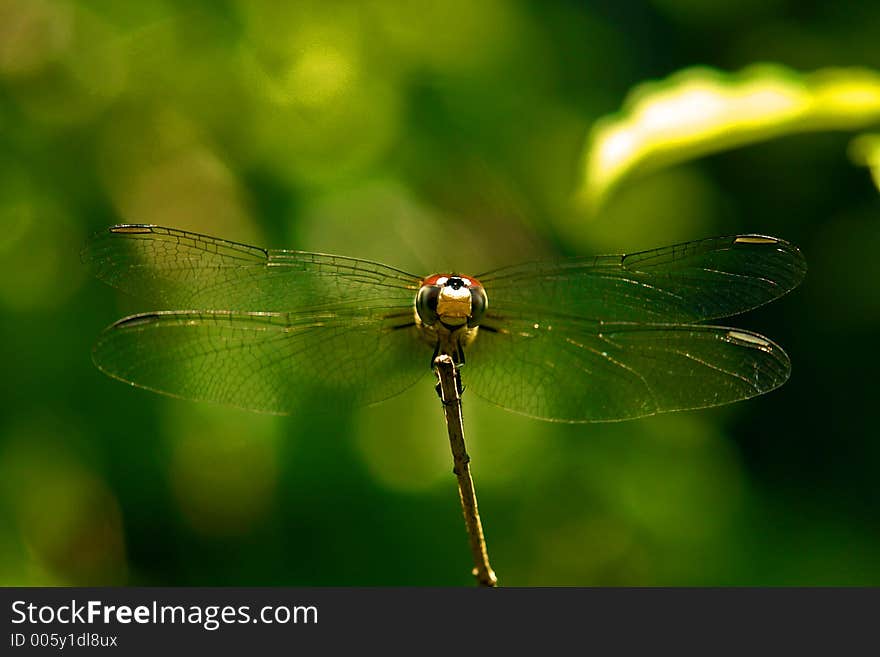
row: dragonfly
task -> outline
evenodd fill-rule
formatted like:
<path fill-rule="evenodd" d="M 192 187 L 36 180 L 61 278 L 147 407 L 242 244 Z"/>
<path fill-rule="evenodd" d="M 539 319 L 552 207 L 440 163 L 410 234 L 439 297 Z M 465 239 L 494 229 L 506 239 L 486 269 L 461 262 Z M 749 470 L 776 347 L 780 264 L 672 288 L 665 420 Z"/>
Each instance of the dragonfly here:
<path fill-rule="evenodd" d="M 784 350 L 768 338 L 748 330 L 715 325 L 711 321 L 752 310 L 793 290 L 805 276 L 806 263 L 798 248 L 779 238 L 753 234 L 708 238 L 630 254 L 563 258 L 509 266 L 473 276 L 452 272 L 418 276 L 381 263 L 349 257 L 290 250 L 271 250 L 163 226 L 129 224 L 113 226 L 91 238 L 81 255 L 100 280 L 154 304 L 155 310 L 126 317 L 103 330 L 92 352 L 97 367 L 112 378 L 162 394 L 274 414 L 296 413 L 315 386 L 335 400 L 371 405 L 401 393 L 430 372 L 434 356 L 447 353 L 462 370 L 466 391 L 505 409 L 531 417 L 560 422 L 615 421 L 731 403 L 769 392 L 787 381 L 792 366 Z"/>

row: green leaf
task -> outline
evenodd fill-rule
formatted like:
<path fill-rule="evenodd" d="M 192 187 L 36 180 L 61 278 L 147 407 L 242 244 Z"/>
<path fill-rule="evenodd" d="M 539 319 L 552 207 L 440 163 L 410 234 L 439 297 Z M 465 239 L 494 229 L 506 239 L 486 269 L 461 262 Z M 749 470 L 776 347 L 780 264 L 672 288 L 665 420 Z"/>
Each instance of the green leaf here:
<path fill-rule="evenodd" d="M 851 158 L 855 163 L 869 167 L 873 180 L 879 191 L 880 189 L 880 134 L 876 133 L 871 133 L 858 136 L 851 142 L 849 153 Z"/>
<path fill-rule="evenodd" d="M 880 121 L 880 73 L 865 68 L 829 68 L 803 74 L 779 65 L 760 64 L 732 74 L 704 67 L 683 70 L 663 80 L 647 82 L 635 87 L 626 100 L 622 112 L 597 120 L 586 148 L 579 198 L 595 210 L 618 184 L 629 175 L 686 161 L 707 154 L 800 132 L 831 130 L 855 130 Z"/>

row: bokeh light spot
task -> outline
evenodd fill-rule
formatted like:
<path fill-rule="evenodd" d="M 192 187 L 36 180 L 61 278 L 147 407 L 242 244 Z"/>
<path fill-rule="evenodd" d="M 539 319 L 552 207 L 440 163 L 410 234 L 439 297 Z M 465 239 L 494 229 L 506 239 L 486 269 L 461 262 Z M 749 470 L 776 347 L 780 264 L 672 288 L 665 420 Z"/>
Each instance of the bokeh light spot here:
<path fill-rule="evenodd" d="M 0 455 L 0 470 L 5 498 L 14 501 L 14 511 L 21 537 L 30 556 L 62 583 L 73 585 L 119 584 L 124 582 L 126 577 L 125 548 L 121 511 L 115 496 L 99 475 L 87 462 L 72 451 L 69 442 L 74 431 L 68 426 L 31 423 L 14 426 L 5 437 L 5 446 Z"/>
<path fill-rule="evenodd" d="M 207 405 L 181 405 L 171 404 L 165 424 L 171 452 L 170 469 L 171 485 L 180 510 L 188 525 L 196 532 L 214 536 L 233 536 L 246 533 L 263 521 L 273 507 L 278 476 L 278 418 Z"/>
<path fill-rule="evenodd" d="M 287 98 L 311 107 L 318 107 L 338 99 L 342 96 L 356 74 L 354 62 L 340 50 L 332 47 L 318 45 L 307 49 L 292 63 L 288 73 L 285 88 Z"/>
<path fill-rule="evenodd" d="M 370 474 L 385 487 L 394 490 L 410 492 L 424 491 L 443 484 L 451 485 L 455 480 L 450 473 L 452 460 L 448 439 L 446 435 L 442 409 L 427 375 L 431 351 L 427 351 L 425 360 L 426 376 L 418 381 L 414 389 L 385 402 L 380 406 L 359 411 L 355 437 L 357 448 Z"/>
<path fill-rule="evenodd" d="M 236 174 L 205 141 L 196 126 L 186 117 L 170 108 L 151 112 L 135 112 L 121 116 L 109 126 L 104 136 L 101 158 L 102 177 L 119 215 L 126 222 L 164 225 L 261 244 L 262 238 L 251 214 L 248 200 Z"/>
<path fill-rule="evenodd" d="M 4 227 L 4 235 L 0 245 L 0 305 L 18 311 L 51 308 L 64 303 L 83 282 L 85 275 L 79 262 L 77 245 L 83 243 L 85 236 L 81 228 L 46 195 L 29 195 L 26 190 L 18 190 L 16 194 L 0 199 L 0 221 Z M 6 226 L 11 228 L 6 235 Z"/>
<path fill-rule="evenodd" d="M 72 11 L 66 2 L 49 2 L 42 0 L 0 0 L 0 76 L 19 77 L 34 75 L 62 54 L 70 45 L 72 37 Z"/>

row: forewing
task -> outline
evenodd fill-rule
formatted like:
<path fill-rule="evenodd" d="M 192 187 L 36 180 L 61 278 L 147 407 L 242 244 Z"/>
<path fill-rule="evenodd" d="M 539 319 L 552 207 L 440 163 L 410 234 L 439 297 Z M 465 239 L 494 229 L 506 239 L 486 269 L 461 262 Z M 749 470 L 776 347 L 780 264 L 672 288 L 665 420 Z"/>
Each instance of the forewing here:
<path fill-rule="evenodd" d="M 169 309 L 283 312 L 348 302 L 378 306 L 411 305 L 420 282 L 418 277 L 378 263 L 350 258 L 297 251 L 269 250 L 170 228 L 149 225 L 124 225 L 113 227 L 94 236 L 83 250 L 82 257 L 98 278 L 125 292 Z"/>
<path fill-rule="evenodd" d="M 429 371 L 430 348 L 421 343 L 412 322 L 403 326 L 399 319 L 371 310 L 356 314 L 329 309 L 323 312 L 309 314 L 214 312 L 163 312 L 138 315 L 119 321 L 104 331 L 93 351 L 94 362 L 106 374 L 139 387 L 185 399 L 208 401 L 265 413 L 286 414 L 295 411 L 307 392 L 317 390 L 327 393 L 330 403 L 358 404 L 378 402 L 404 390 Z"/>
<path fill-rule="evenodd" d="M 509 410 L 541 419 L 572 422 L 623 420 L 662 412 L 710 407 L 745 399 L 770 391 L 788 380 L 790 361 L 782 349 L 765 337 L 747 331 L 711 326 L 561 321 L 538 326 L 517 320 L 501 332 L 480 331 L 468 354 L 462 375 L 466 390 Z"/>
<path fill-rule="evenodd" d="M 756 235 L 740 235 L 695 241 L 639 253 L 532 263 L 501 269 L 478 276 L 487 292 L 489 305 L 499 319 L 525 314 L 538 318 L 554 314 L 597 320 L 651 322 L 694 322 L 730 316 L 764 304 L 788 292 L 799 284 L 806 271 L 805 260 L 797 247 L 779 239 Z"/>

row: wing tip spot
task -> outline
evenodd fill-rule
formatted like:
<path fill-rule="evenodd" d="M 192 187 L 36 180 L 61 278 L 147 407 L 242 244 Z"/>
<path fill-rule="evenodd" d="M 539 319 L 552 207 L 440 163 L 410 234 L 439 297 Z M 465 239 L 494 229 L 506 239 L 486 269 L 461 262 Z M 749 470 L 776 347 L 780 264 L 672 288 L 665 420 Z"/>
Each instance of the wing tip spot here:
<path fill-rule="evenodd" d="M 109 232 L 117 234 L 146 234 L 151 233 L 154 226 L 145 224 L 122 224 L 110 227 Z"/>
<path fill-rule="evenodd" d="M 768 340 L 760 336 L 753 334 L 735 330 L 731 330 L 727 332 L 727 338 L 732 341 L 751 344 L 765 349 L 769 349 L 773 347 L 773 344 Z"/>
<path fill-rule="evenodd" d="M 150 324 L 160 319 L 160 313 L 145 313 L 126 317 L 116 322 L 110 327 L 113 329 L 119 329 L 128 328 Z"/>
<path fill-rule="evenodd" d="M 736 237 L 734 244 L 778 244 L 779 240 L 775 238 L 756 235 L 745 235 Z"/>

